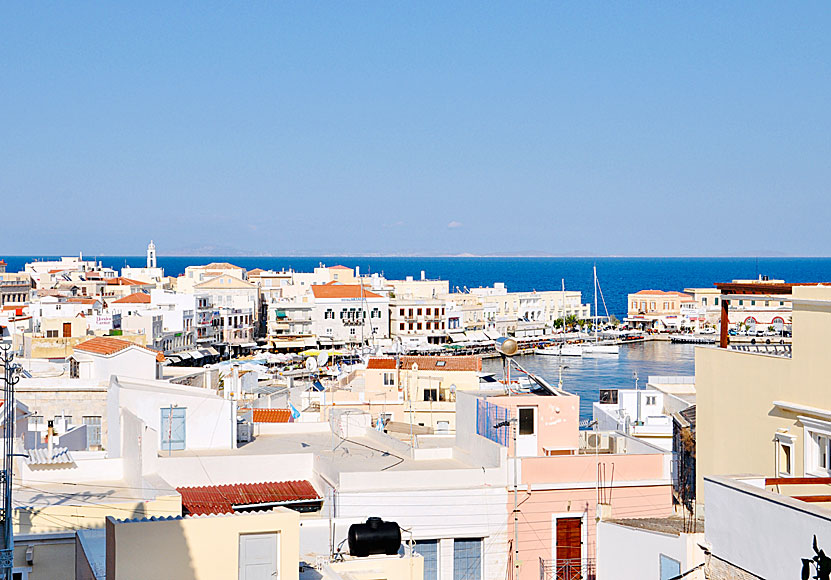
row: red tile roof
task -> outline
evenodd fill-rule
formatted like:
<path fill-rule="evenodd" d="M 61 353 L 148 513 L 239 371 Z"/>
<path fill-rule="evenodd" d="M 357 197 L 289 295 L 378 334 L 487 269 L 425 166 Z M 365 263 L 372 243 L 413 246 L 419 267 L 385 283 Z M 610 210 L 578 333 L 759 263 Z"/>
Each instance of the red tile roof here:
<path fill-rule="evenodd" d="M 382 296 L 365 289 L 362 292 L 361 285 L 356 284 L 352 285 L 336 285 L 329 284 L 325 285 L 316 285 L 310 286 L 314 294 L 315 298 L 382 298 Z"/>
<path fill-rule="evenodd" d="M 109 337 L 95 337 L 75 346 L 73 350 L 79 350 L 84 352 L 88 352 L 105 355 L 111 355 L 126 349 L 132 346 L 136 346 L 156 354 L 156 360 L 163 363 L 166 359 L 162 353 L 126 340 Z"/>
<path fill-rule="evenodd" d="M 482 365 L 481 358 L 477 356 L 400 356 L 401 369 L 412 369 L 412 364 L 417 364 L 419 370 L 462 371 L 482 371 Z M 386 370 L 395 369 L 395 359 L 391 357 L 377 357 L 370 358 L 367 364 L 367 369 Z"/>
<path fill-rule="evenodd" d="M 148 294 L 137 292 L 128 295 L 113 302 L 115 304 L 121 304 L 130 303 L 134 304 L 138 303 L 143 304 L 148 304 L 151 302 L 151 298 Z"/>
<path fill-rule="evenodd" d="M 323 500 L 308 480 L 297 480 L 295 481 L 256 483 L 248 483 L 244 484 L 177 488 L 182 497 L 182 507 L 184 515 L 202 515 L 234 513 L 233 506 L 247 506 L 259 504 L 277 504 L 293 502 L 308 502 Z"/>
<path fill-rule="evenodd" d="M 291 409 L 275 409 L 255 408 L 253 411 L 253 423 L 286 423 L 290 422 L 291 416 Z"/>
<path fill-rule="evenodd" d="M 329 268 L 330 269 L 348 270 L 352 270 L 353 269 L 342 265 L 337 265 Z"/>
<path fill-rule="evenodd" d="M 143 286 L 150 284 L 143 282 L 123 277 L 117 277 L 106 280 L 108 285 L 115 285 L 138 286 Z"/>
<path fill-rule="evenodd" d="M 84 304 L 90 305 L 98 302 L 98 299 L 93 298 L 75 297 L 71 297 L 66 300 L 67 303 Z"/>

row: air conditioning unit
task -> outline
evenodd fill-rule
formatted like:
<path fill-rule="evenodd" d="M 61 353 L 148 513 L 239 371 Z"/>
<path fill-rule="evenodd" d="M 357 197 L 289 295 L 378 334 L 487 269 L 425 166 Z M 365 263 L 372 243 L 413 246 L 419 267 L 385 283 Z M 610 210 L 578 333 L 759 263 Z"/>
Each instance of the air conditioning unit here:
<path fill-rule="evenodd" d="M 608 450 L 610 446 L 610 436 L 605 433 L 601 433 L 587 432 L 586 439 L 585 449 L 595 451 Z"/>
<path fill-rule="evenodd" d="M 238 422 L 237 425 L 237 443 L 247 443 L 253 441 L 253 423 L 247 422 Z"/>

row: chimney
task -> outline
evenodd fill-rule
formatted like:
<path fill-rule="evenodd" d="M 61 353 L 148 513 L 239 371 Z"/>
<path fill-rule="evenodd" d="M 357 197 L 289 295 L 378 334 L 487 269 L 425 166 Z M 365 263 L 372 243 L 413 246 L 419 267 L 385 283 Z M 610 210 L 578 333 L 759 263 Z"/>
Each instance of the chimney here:
<path fill-rule="evenodd" d="M 53 455 L 54 423 L 54 420 L 49 420 L 48 423 L 47 437 L 47 441 L 48 457 L 51 459 Z"/>
<path fill-rule="evenodd" d="M 421 272 L 421 279 L 423 282 L 426 278 L 425 272 L 423 269 Z"/>

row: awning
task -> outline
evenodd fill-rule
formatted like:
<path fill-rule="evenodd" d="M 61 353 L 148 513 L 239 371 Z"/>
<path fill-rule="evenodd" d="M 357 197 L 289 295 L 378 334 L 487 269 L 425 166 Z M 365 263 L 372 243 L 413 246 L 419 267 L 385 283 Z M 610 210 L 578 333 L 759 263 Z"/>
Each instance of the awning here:
<path fill-rule="evenodd" d="M 190 354 L 187 352 L 180 352 L 175 355 L 181 358 L 181 360 L 185 360 L 190 359 L 192 358 Z"/>
<path fill-rule="evenodd" d="M 489 338 L 484 331 L 473 331 L 467 333 L 470 340 L 482 342 L 487 342 L 492 339 Z"/>
<path fill-rule="evenodd" d="M 175 355 L 170 355 L 166 356 L 166 360 L 170 361 L 170 362 L 175 364 L 176 363 L 181 362 L 181 357 L 177 354 Z"/>
<path fill-rule="evenodd" d="M 461 333 L 451 333 L 450 332 L 449 337 L 452 342 L 464 342 L 468 340 L 468 339 L 464 332 L 459 332 Z"/>
<path fill-rule="evenodd" d="M 199 349 L 199 352 L 205 357 L 213 356 L 209 349 Z"/>
<path fill-rule="evenodd" d="M 204 358 L 204 356 L 200 351 L 196 350 L 191 350 L 193 351 L 188 351 L 188 354 L 194 359 L 199 359 Z"/>
<path fill-rule="evenodd" d="M 32 465 L 42 465 L 73 464 L 74 462 L 67 447 L 54 447 L 50 455 L 48 448 L 40 448 L 28 450 L 28 456 L 25 463 Z"/>
<path fill-rule="evenodd" d="M 494 330 L 483 330 L 484 334 L 486 335 L 489 340 L 495 340 L 501 337 L 501 335 L 498 331 Z"/>
<path fill-rule="evenodd" d="M 219 356 L 219 352 L 215 349 L 212 347 L 207 347 L 209 348 L 205 349 L 209 355 L 214 356 Z"/>
<path fill-rule="evenodd" d="M 257 343 L 255 342 L 247 342 L 239 345 L 240 347 L 247 348 L 253 348 L 257 346 Z"/>

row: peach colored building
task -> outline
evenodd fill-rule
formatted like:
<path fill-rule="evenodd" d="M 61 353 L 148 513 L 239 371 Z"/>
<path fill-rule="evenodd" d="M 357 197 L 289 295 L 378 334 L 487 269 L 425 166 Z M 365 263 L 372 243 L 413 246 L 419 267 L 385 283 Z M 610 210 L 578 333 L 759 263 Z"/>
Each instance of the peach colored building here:
<path fill-rule="evenodd" d="M 648 289 L 629 294 L 627 299 L 628 305 L 628 311 L 626 322 L 635 325 L 649 327 L 657 325 L 663 329 L 677 329 L 690 324 L 694 325 L 698 317 L 698 304 L 693 296 L 680 292 Z"/>
<path fill-rule="evenodd" d="M 456 429 L 456 392 L 479 389 L 479 373 L 482 369 L 481 358 L 474 356 L 400 356 L 398 366 L 394 357 L 376 357 L 369 359 L 366 369 L 358 372 L 347 388 L 333 391 L 327 400 L 327 407 L 347 406 L 351 408 L 359 408 L 370 413 L 375 423 L 380 417 L 385 424 L 390 422 L 411 424 L 438 432 L 450 432 Z"/>
<path fill-rule="evenodd" d="M 671 453 L 617 432 L 579 431 L 579 396 L 557 390 L 557 396 L 542 396 L 531 394 L 481 396 L 478 401 L 477 432 L 483 430 L 486 438 L 500 437 L 507 444 L 509 456 L 519 455 L 517 486 L 518 519 L 517 532 L 518 559 L 514 559 L 513 545 L 508 559 L 519 566 L 519 580 L 541 580 L 593 578 L 595 573 L 597 519 L 669 516 L 672 512 Z M 481 415 L 494 407 L 516 419 L 516 453 L 512 439 L 502 434 L 490 424 L 494 420 L 481 421 Z M 508 533 L 512 542 L 514 530 L 514 497 L 512 482 L 508 487 Z"/>

